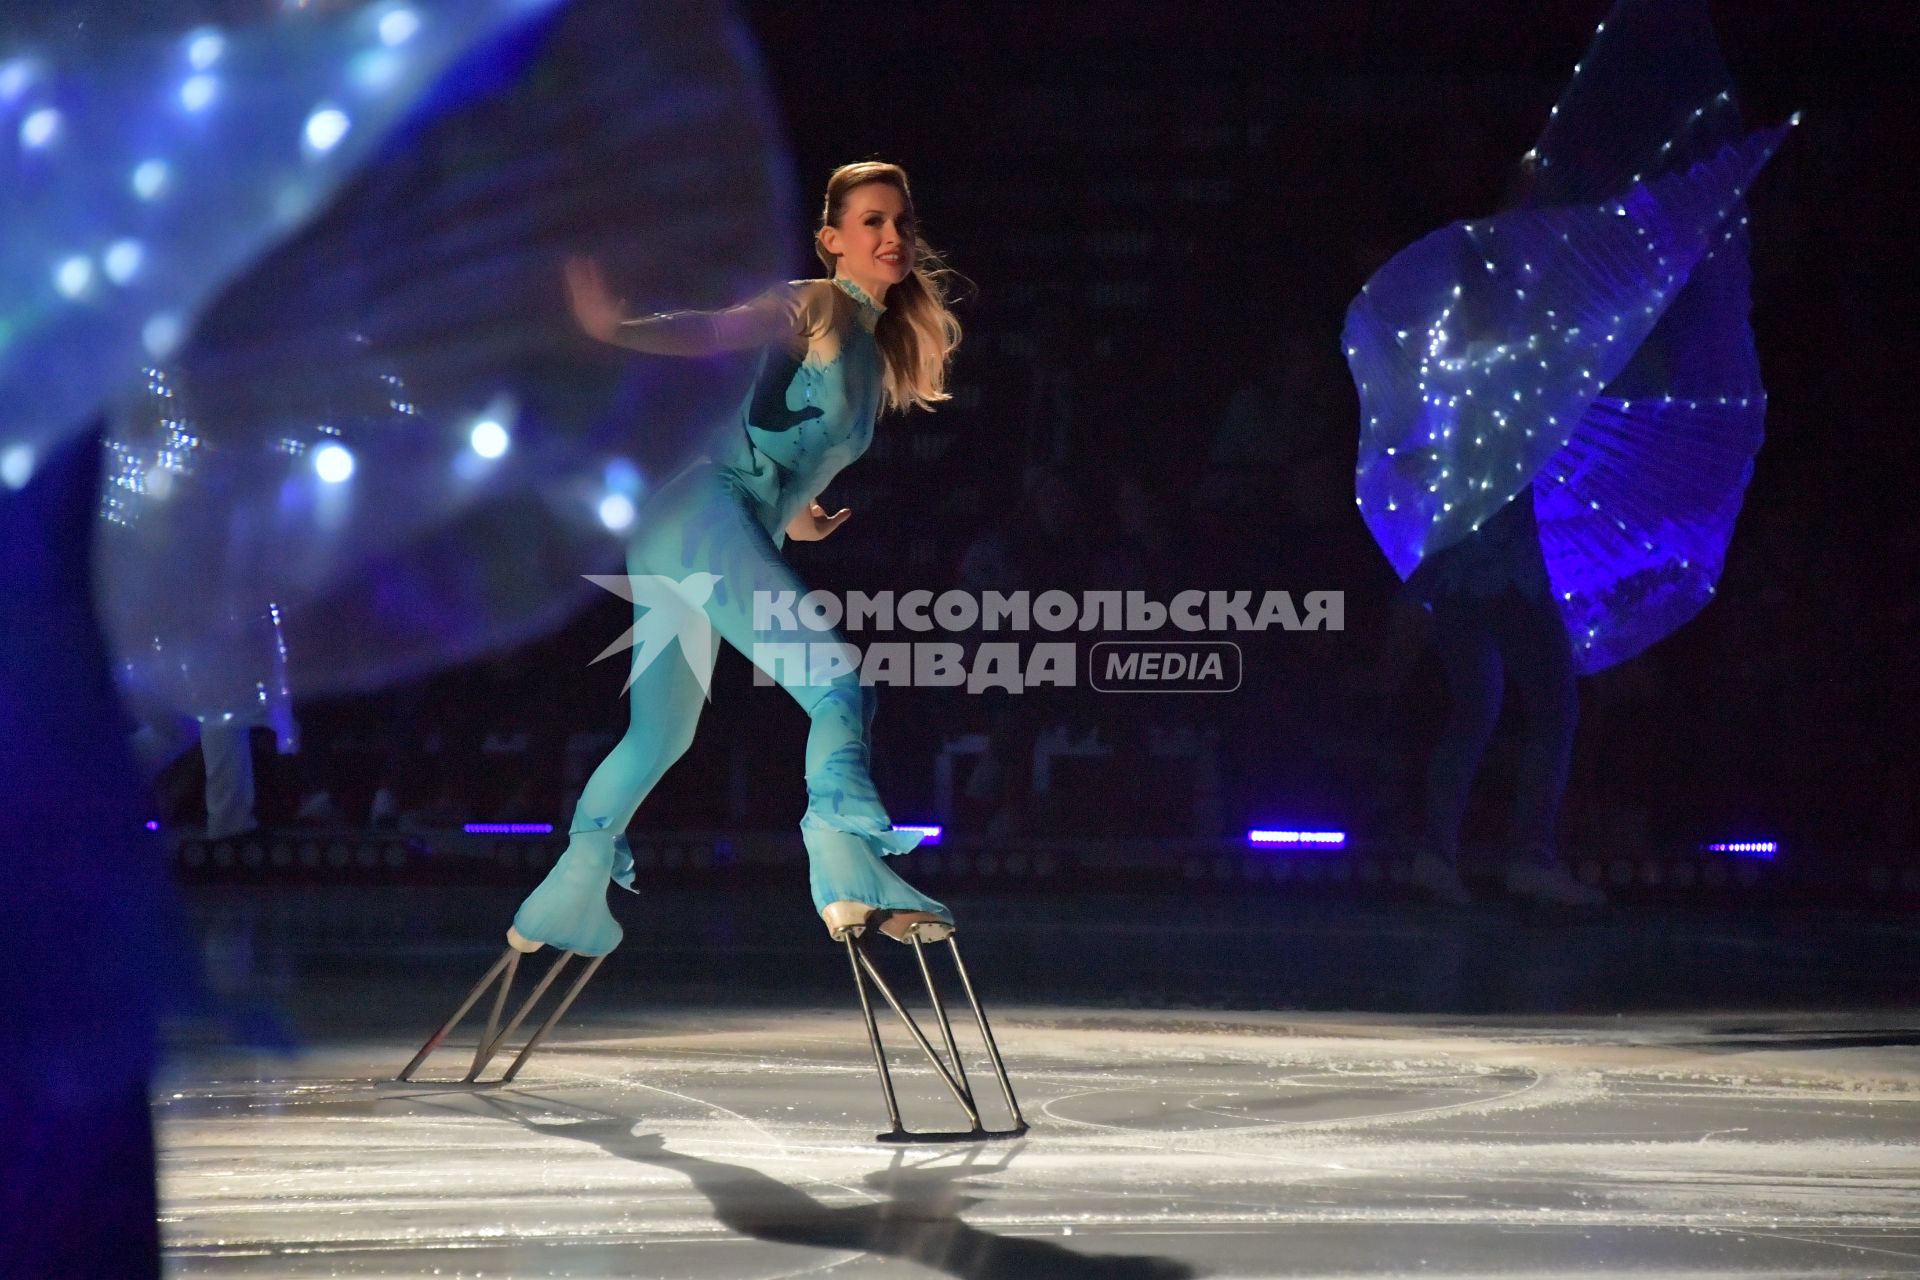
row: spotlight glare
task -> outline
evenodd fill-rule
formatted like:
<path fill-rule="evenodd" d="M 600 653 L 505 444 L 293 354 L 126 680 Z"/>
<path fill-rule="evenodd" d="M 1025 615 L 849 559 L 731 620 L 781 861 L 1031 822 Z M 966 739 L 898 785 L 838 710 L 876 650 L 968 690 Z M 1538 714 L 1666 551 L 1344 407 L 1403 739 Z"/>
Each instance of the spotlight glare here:
<path fill-rule="evenodd" d="M 168 165 L 160 159 L 149 159 L 136 166 L 131 177 L 132 189 L 141 200 L 150 201 L 158 197 L 168 185 L 170 174 Z"/>
<path fill-rule="evenodd" d="M 397 78 L 404 64 L 404 56 L 393 49 L 383 47 L 367 49 L 354 56 L 349 65 L 349 75 L 356 86 L 367 92 L 380 92 L 390 86 Z"/>
<path fill-rule="evenodd" d="M 329 151 L 343 139 L 351 127 L 351 122 L 346 113 L 333 106 L 318 107 L 308 118 L 304 130 L 305 143 L 314 153 L 321 154 Z"/>
<path fill-rule="evenodd" d="M 0 101 L 13 99 L 23 92 L 31 81 L 35 70 L 33 64 L 24 57 L 17 57 L 0 65 Z"/>
<path fill-rule="evenodd" d="M 220 59 L 226 48 L 225 39 L 217 30 L 204 29 L 188 36 L 187 54 L 190 65 L 197 71 L 204 71 Z"/>
<path fill-rule="evenodd" d="M 182 324 L 174 313 L 161 313 L 153 316 L 142 326 L 142 344 L 153 359 L 166 359 L 177 347 L 182 337 Z"/>
<path fill-rule="evenodd" d="M 54 273 L 55 285 L 61 294 L 70 299 L 77 299 L 84 295 L 93 283 L 94 270 L 91 260 L 83 255 L 76 255 L 59 262 Z"/>
<path fill-rule="evenodd" d="M 10 446 L 0 454 L 0 484 L 11 490 L 21 489 L 28 483 L 34 470 L 35 459 L 32 447 L 23 443 Z"/>
<path fill-rule="evenodd" d="M 107 249 L 102 259 L 105 274 L 115 285 L 124 285 L 138 272 L 144 258 L 144 249 L 139 241 L 130 238 L 117 241 Z"/>
<path fill-rule="evenodd" d="M 182 84 L 179 95 L 181 103 L 187 110 L 195 112 L 201 111 L 212 103 L 218 92 L 218 79 L 211 74 L 201 73 L 190 77 Z"/>
<path fill-rule="evenodd" d="M 314 469 L 321 480 L 328 483 L 342 483 L 351 477 L 355 468 L 355 461 L 351 452 L 340 444 L 329 444 L 316 451 L 314 458 Z"/>
<path fill-rule="evenodd" d="M 23 146 L 30 149 L 40 149 L 51 143 L 59 132 L 62 122 L 61 114 L 55 108 L 45 107 L 29 113 L 20 124 L 19 136 Z"/>
<path fill-rule="evenodd" d="M 630 494 L 639 492 L 642 486 L 643 479 L 639 471 L 630 460 L 623 458 L 614 458 L 607 463 L 603 470 L 604 483 L 609 490 Z"/>
<path fill-rule="evenodd" d="M 389 12 L 380 19 L 378 26 L 379 37 L 384 45 L 391 47 L 405 43 L 416 34 L 420 26 L 420 18 L 410 9 L 403 7 Z"/>
<path fill-rule="evenodd" d="M 598 516 L 603 525 L 612 532 L 622 532 L 631 525 L 637 514 L 633 501 L 624 494 L 614 493 L 605 496 L 598 505 Z"/>
<path fill-rule="evenodd" d="M 473 426 L 470 433 L 470 446 L 473 452 L 486 459 L 497 459 L 507 452 L 510 442 L 509 434 L 499 422 L 491 419 L 483 419 Z"/>

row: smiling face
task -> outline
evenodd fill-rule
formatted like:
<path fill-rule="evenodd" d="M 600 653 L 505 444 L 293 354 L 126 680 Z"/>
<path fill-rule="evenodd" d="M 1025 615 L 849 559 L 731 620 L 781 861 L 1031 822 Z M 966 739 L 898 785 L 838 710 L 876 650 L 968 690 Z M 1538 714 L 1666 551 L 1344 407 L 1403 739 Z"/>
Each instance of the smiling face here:
<path fill-rule="evenodd" d="M 888 289 L 906 279 L 913 269 L 916 249 L 915 228 L 911 206 L 901 189 L 888 181 L 863 182 L 848 192 L 839 220 L 820 229 L 821 246 L 835 259 L 835 273 L 846 277 L 877 300 L 883 300 Z"/>

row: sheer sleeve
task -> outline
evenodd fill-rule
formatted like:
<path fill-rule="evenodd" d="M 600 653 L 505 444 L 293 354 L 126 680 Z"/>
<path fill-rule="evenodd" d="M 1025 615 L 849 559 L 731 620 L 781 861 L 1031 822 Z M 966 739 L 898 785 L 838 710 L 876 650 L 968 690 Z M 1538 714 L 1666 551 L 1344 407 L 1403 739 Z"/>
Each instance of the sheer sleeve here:
<path fill-rule="evenodd" d="M 717 311 L 683 311 L 656 314 L 623 322 L 612 339 L 616 344 L 647 353 L 680 356 L 702 356 L 774 345 L 790 348 L 801 345 L 816 328 L 820 304 L 810 283 L 778 286 L 743 304 Z"/>

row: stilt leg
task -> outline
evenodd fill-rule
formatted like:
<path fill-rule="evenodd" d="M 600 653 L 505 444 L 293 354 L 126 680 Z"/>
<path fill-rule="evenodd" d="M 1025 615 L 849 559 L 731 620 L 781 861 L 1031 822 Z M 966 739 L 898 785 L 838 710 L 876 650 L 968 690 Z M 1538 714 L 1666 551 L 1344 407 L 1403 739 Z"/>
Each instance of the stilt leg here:
<path fill-rule="evenodd" d="M 522 1001 L 504 1027 L 500 1025 L 522 952 L 511 947 L 489 969 L 446 1022 L 435 1032 L 396 1078 L 409 1083 L 430 1054 L 435 1051 L 496 981 L 499 985 L 488 1020 L 475 1051 L 473 1062 L 462 1082 L 474 1084 L 547 993 L 578 953 L 568 951 L 558 955 L 529 995 Z M 572 1005 L 605 958 L 599 955 L 583 968 L 559 1002 L 514 1059 L 499 1083 L 511 1082 L 540 1043 Z"/>
<path fill-rule="evenodd" d="M 508 996 L 516 976 L 521 953 L 516 949 L 509 948 L 512 954 L 497 991 L 489 1016 L 488 1023 L 476 1048 L 472 1065 L 465 1079 L 467 1083 L 475 1080 L 491 1054 L 500 1020 Z"/>
<path fill-rule="evenodd" d="M 958 948 L 956 938 L 950 935 L 947 940 L 957 973 L 975 1017 L 992 1065 L 1017 1132 L 1024 1133 L 1028 1128 L 1019 1107 L 987 1017 L 975 992 Z"/>
<path fill-rule="evenodd" d="M 853 977 L 882 1090 L 883 1096 L 891 1127 L 890 1134 L 899 1135 L 905 1132 L 902 1126 L 895 1093 L 861 965 L 861 958 L 856 949 L 856 934 L 851 929 L 841 935 L 847 950 Z"/>
<path fill-rule="evenodd" d="M 911 1016 L 899 1002 L 863 948 L 856 943 L 855 954 L 859 963 L 882 996 L 899 1017 L 964 1111 L 972 1131 L 979 1131 L 981 1127 L 977 1113 L 970 1095 L 955 1079 Z"/>
<path fill-rule="evenodd" d="M 950 1022 L 927 962 L 922 941 L 917 931 L 910 935 L 910 942 L 940 1028 L 954 1075 L 971 1102 L 972 1098 L 971 1088 L 954 1037 Z"/>
<path fill-rule="evenodd" d="M 1012 1120 L 1012 1128 L 988 1131 L 983 1125 L 946 1006 L 937 987 L 925 949 L 928 939 L 953 941 L 950 933 L 937 930 L 924 936 L 920 923 L 895 936 L 912 947 L 947 1052 L 944 1060 L 914 1017 L 894 994 L 866 944 L 866 933 L 849 928 L 834 935 L 846 946 L 861 1009 L 892 1128 L 876 1139 L 888 1144 L 965 1143 L 1022 1137 L 1027 1131 L 990 1026 L 956 946 L 949 949 Z M 890 1006 L 964 1112 L 969 1126 L 965 1130 L 938 1132 L 908 1130 L 902 1123 L 899 1106 L 868 987 L 869 983 Z"/>
<path fill-rule="evenodd" d="M 577 954 L 568 950 L 557 956 L 533 990 L 523 1002 L 505 1028 L 485 1039 L 476 1054 L 475 1064 L 466 1079 L 471 1082 L 477 1079 L 486 1066 L 498 1053 L 501 1046 L 510 1039 L 533 1009 L 545 995 L 562 970 Z"/>
<path fill-rule="evenodd" d="M 452 1015 L 425 1043 L 397 1077 L 399 1082 L 407 1082 L 431 1053 L 436 1049 L 510 963 L 517 963 L 518 951 L 509 947 L 476 984 Z"/>
<path fill-rule="evenodd" d="M 509 1083 L 514 1079 L 530 1056 L 551 1029 L 567 1011 L 605 959 L 605 955 L 594 956 L 580 973 L 556 1008 L 540 1026 L 512 1062 L 502 1078 L 501 1083 Z"/>

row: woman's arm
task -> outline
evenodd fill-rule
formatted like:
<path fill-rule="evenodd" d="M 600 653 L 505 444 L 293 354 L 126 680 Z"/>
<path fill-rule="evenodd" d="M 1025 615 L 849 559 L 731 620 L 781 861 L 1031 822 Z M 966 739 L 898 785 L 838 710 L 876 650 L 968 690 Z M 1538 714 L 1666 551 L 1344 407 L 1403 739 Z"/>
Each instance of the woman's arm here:
<path fill-rule="evenodd" d="M 678 311 L 622 320 L 606 341 L 644 353 L 680 356 L 704 356 L 725 352 L 755 349 L 771 345 L 790 346 L 796 336 L 793 304 L 785 289 L 775 289 L 747 303 L 719 311 Z"/>
<path fill-rule="evenodd" d="M 633 319 L 626 318 L 623 302 L 612 293 L 596 261 L 589 258 L 572 258 L 566 265 L 566 279 L 573 315 L 586 333 L 600 340 L 646 353 L 681 356 L 703 356 L 776 344 L 790 347 L 812 330 L 807 314 L 816 306 L 809 289 L 775 288 L 744 304 L 718 311 L 687 311 L 664 313 Z"/>
<path fill-rule="evenodd" d="M 807 507 L 795 516 L 786 529 L 787 538 L 797 541 L 818 541 L 830 535 L 851 515 L 850 508 L 843 508 L 829 515 L 818 501 L 810 501 Z"/>

